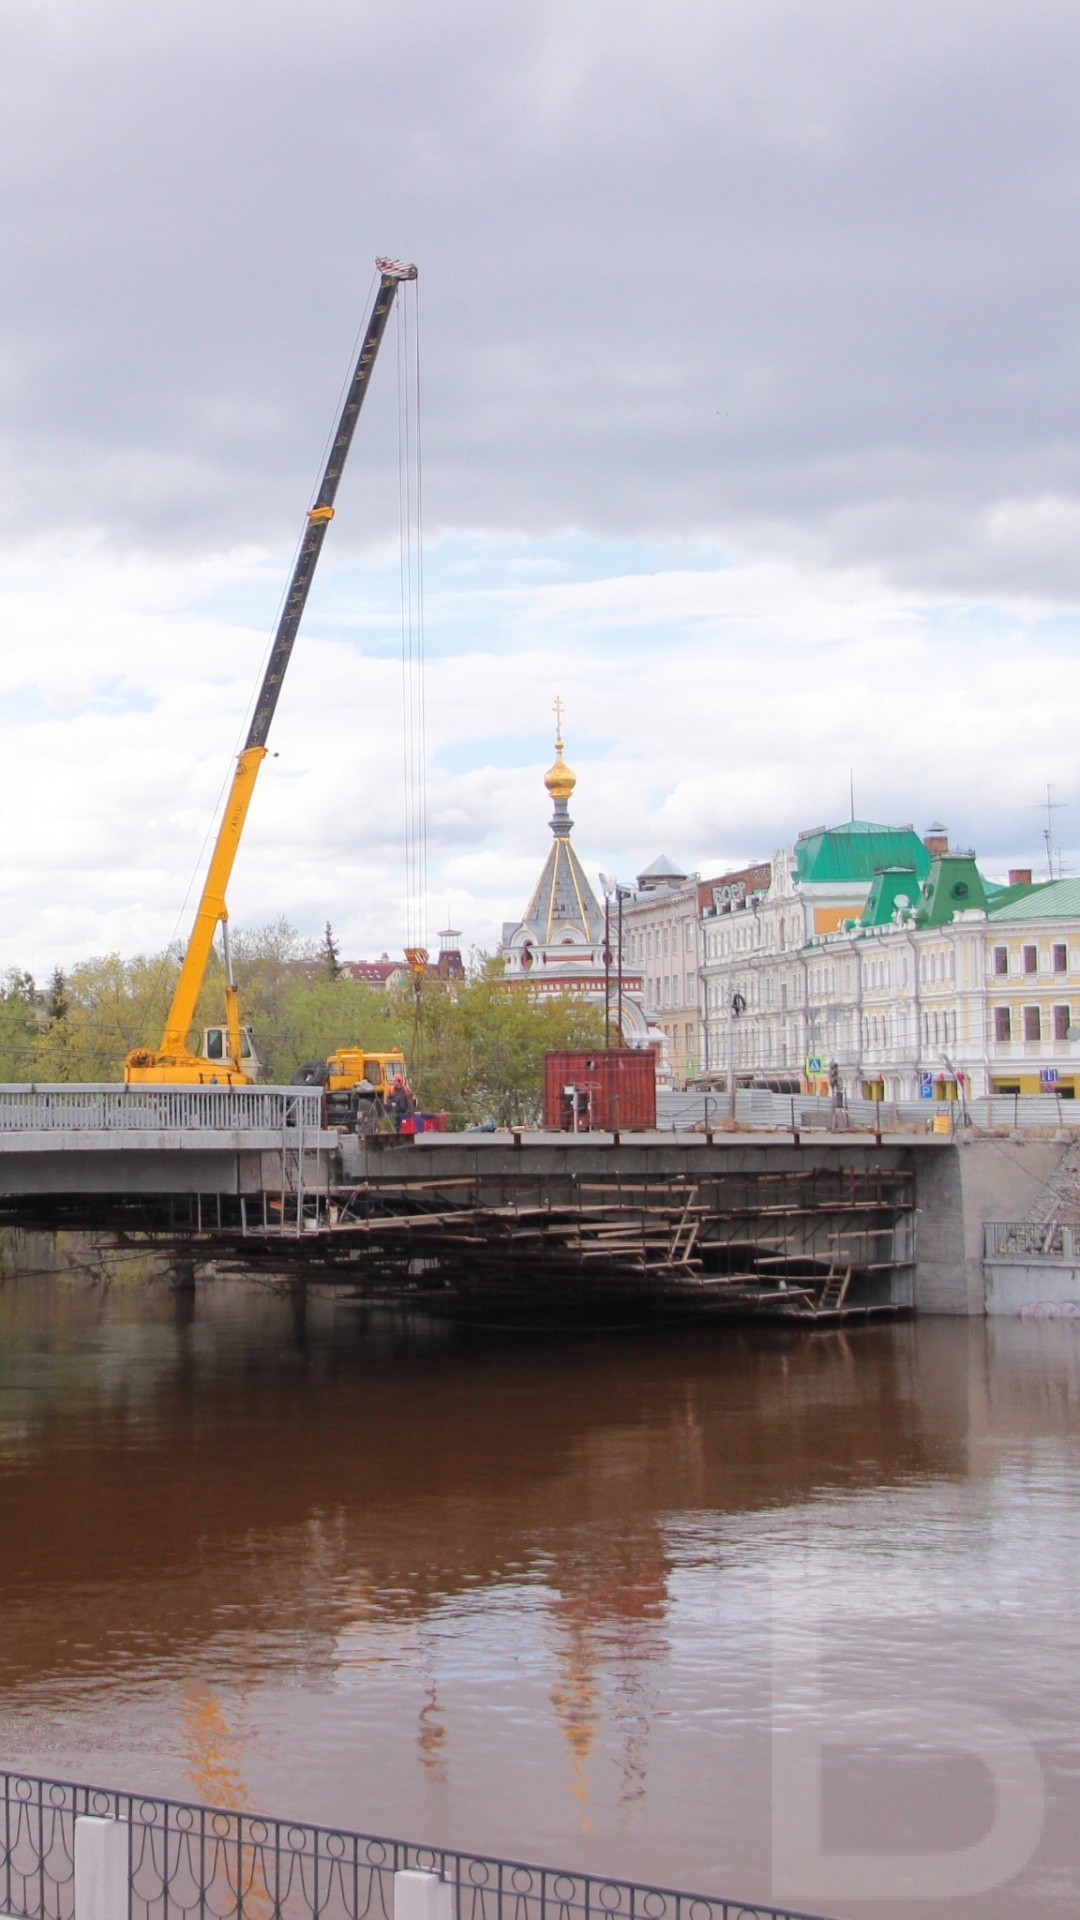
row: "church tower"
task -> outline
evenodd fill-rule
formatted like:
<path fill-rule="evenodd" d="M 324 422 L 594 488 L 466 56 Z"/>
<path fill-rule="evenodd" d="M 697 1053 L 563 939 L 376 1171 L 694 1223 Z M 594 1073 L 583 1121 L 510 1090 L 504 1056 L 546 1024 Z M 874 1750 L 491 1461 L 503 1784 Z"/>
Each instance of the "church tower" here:
<path fill-rule="evenodd" d="M 501 949 L 508 978 L 531 978 L 562 990 L 572 987 L 586 992 L 604 968 L 604 915 L 571 841 L 573 825 L 567 806 L 576 785 L 576 775 L 564 759 L 561 700 L 556 700 L 555 760 L 543 779 L 554 806 L 550 823 L 552 843 L 521 923 L 504 925 Z"/>

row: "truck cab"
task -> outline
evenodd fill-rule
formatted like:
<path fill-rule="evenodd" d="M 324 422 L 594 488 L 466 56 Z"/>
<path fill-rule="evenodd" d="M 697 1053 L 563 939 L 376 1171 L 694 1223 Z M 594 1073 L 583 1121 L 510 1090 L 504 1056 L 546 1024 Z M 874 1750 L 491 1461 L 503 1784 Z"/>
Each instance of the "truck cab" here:
<path fill-rule="evenodd" d="M 229 1062 L 229 1038 L 227 1025 L 207 1027 L 203 1033 L 203 1055 L 206 1060 L 226 1066 Z M 240 1027 L 240 1064 L 244 1072 L 253 1082 L 260 1078 L 261 1068 L 255 1048 L 251 1029 L 245 1025 Z"/>
<path fill-rule="evenodd" d="M 386 1110 L 386 1103 L 394 1082 L 398 1077 L 407 1082 L 406 1061 L 400 1049 L 381 1052 L 358 1048 L 340 1048 L 326 1060 L 326 1109 L 328 1125 L 364 1133 L 374 1131 Z"/>

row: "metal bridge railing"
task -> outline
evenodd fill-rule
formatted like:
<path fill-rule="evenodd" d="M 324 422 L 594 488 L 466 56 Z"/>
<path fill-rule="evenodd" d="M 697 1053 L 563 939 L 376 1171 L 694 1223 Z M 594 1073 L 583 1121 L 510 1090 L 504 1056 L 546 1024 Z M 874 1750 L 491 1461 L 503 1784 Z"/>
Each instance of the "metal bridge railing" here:
<path fill-rule="evenodd" d="M 1075 1257 L 1074 1248 L 1080 1240 L 1079 1232 L 1058 1222 L 1014 1222 L 992 1221 L 984 1224 L 984 1259 L 1067 1260 Z"/>
<path fill-rule="evenodd" d="M 60 1084 L 52 1085 L 0 1085 L 0 1134 L 27 1131 L 96 1131 L 281 1130 L 284 1126 L 316 1130 L 322 1125 L 322 1094 L 319 1088 L 295 1088 L 204 1086 L 119 1086 L 115 1084 Z"/>
<path fill-rule="evenodd" d="M 788 1909 L 676 1891 L 401 1841 L 23 1776 L 0 1774 L 0 1912 L 24 1920 L 407 1920 L 420 1911 L 448 1920 L 671 1920 L 810 1920 Z M 416 1874 L 431 1878 L 417 1888 Z"/>

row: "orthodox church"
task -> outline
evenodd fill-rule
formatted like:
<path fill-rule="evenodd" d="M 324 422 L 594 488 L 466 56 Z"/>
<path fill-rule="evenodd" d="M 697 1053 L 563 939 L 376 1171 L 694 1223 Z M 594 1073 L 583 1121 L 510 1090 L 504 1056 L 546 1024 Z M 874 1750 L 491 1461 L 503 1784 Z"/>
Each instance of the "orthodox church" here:
<path fill-rule="evenodd" d="M 603 1006 L 605 998 L 605 910 L 595 894 L 571 840 L 573 825 L 567 806 L 578 780 L 565 758 L 561 728 L 562 702 L 556 701 L 555 761 L 543 778 L 553 805 L 550 827 L 552 844 L 520 924 L 504 923 L 500 951 L 507 979 L 529 987 L 530 993 L 573 993 Z M 640 973 L 627 971 L 624 964 L 622 979 L 622 1044 L 643 1046 L 662 1042 L 664 1036 L 651 1029 L 643 1008 L 643 980 Z M 617 973 L 616 928 L 611 926 L 610 1001 L 613 1022 L 617 1016 Z"/>

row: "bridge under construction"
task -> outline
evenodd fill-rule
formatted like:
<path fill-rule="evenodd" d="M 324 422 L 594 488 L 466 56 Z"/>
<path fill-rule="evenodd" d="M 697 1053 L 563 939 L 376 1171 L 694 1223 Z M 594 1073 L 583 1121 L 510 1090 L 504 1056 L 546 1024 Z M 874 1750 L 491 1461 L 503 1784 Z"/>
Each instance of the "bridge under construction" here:
<path fill-rule="evenodd" d="M 916 1305 L 916 1215 L 920 1202 L 920 1168 L 954 1149 L 934 1136 L 881 1137 L 837 1134 L 484 1134 L 356 1137 L 325 1129 L 318 1088 L 56 1086 L 0 1089 L 0 1222 L 41 1230 L 75 1229 L 158 1247 L 182 1264 L 332 1284 L 359 1298 L 464 1312 L 497 1304 L 563 1313 L 647 1308 L 673 1315 L 768 1314 L 802 1317 L 896 1314 Z"/>

